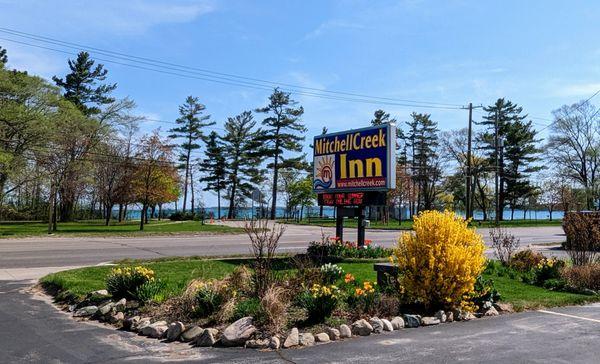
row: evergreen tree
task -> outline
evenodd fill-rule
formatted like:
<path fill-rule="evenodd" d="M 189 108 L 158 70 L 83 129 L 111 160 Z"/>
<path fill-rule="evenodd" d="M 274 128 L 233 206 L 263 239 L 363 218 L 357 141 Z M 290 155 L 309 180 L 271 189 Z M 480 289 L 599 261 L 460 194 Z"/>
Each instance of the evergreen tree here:
<path fill-rule="evenodd" d="M 283 156 L 285 152 L 302 152 L 302 146 L 301 142 L 305 139 L 303 135 L 306 131 L 305 127 L 301 122 L 300 118 L 305 110 L 301 107 L 294 107 L 298 103 L 290 99 L 290 94 L 282 91 L 276 88 L 269 98 L 269 103 L 266 107 L 257 109 L 257 112 L 269 114 L 261 123 L 266 127 L 263 134 L 264 144 L 263 144 L 265 157 L 273 159 L 267 166 L 273 173 L 271 219 L 275 219 L 277 202 L 278 178 L 279 169 L 288 167 L 297 168 L 306 168 L 301 164 L 305 156 L 287 158 Z"/>
<path fill-rule="evenodd" d="M 185 174 L 184 181 L 183 206 L 182 210 L 185 214 L 187 205 L 188 186 L 190 183 L 191 163 L 191 151 L 201 148 L 198 142 L 203 136 L 202 129 L 207 126 L 214 125 L 216 122 L 209 122 L 210 115 L 202 115 L 206 105 L 200 104 L 198 97 L 188 96 L 183 104 L 179 108 L 180 117 L 176 121 L 178 126 L 170 130 L 169 138 L 176 139 L 180 138 L 184 140 L 180 146 L 181 152 L 179 155 L 179 169 L 183 169 Z M 194 207 L 192 201 L 192 217 L 194 213 Z"/>
<path fill-rule="evenodd" d="M 254 130 L 256 123 L 253 119 L 251 112 L 246 111 L 235 117 L 229 118 L 225 125 L 226 132 L 222 139 L 224 144 L 225 156 L 227 171 L 227 176 L 229 207 L 228 216 L 229 220 L 235 217 L 237 208 L 244 198 L 250 196 L 252 190 L 258 184 L 263 181 L 262 172 L 260 166 L 263 157 L 261 149 L 263 135 L 261 130 Z"/>
<path fill-rule="evenodd" d="M 498 216 L 502 220 L 502 213 L 507 205 L 511 206 L 512 214 L 518 206 L 518 201 L 523 201 L 535 193 L 535 188 L 528 179 L 531 173 L 537 172 L 541 168 L 533 165 L 538 159 L 540 151 L 536 144 L 540 140 L 536 140 L 536 131 L 532 128 L 532 121 L 525 121 L 528 115 L 522 114 L 523 108 L 503 98 L 499 98 L 494 104 L 483 108 L 487 113 L 479 124 L 487 128 L 479 137 L 485 151 L 489 165 L 496 166 L 495 130 L 497 116 L 498 139 L 503 141 L 504 147 L 498 148 L 499 202 L 497 209 Z"/>
<path fill-rule="evenodd" d="M 76 61 L 69 59 L 68 63 L 71 73 L 67 74 L 64 80 L 56 76 L 52 78 L 56 85 L 64 89 L 64 97 L 75 104 L 86 116 L 92 116 L 101 113 L 100 106 L 113 103 L 116 100 L 108 95 L 117 87 L 117 84 L 97 84 L 101 81 L 104 81 L 108 72 L 101 63 L 94 67 L 95 61 L 91 59 L 89 53 L 85 52 L 79 52 Z"/>
<path fill-rule="evenodd" d="M 217 214 L 219 220 L 221 217 L 221 191 L 225 190 L 227 186 L 226 180 L 227 168 L 224 154 L 225 152 L 223 145 L 218 134 L 213 130 L 206 139 L 205 154 L 205 158 L 199 162 L 199 170 L 204 173 L 204 176 L 200 178 L 199 182 L 204 182 L 207 186 L 202 190 L 216 192 L 217 196 L 218 209 Z"/>
<path fill-rule="evenodd" d="M 0 46 L 0 68 L 8 62 L 7 53 L 6 49 Z"/>

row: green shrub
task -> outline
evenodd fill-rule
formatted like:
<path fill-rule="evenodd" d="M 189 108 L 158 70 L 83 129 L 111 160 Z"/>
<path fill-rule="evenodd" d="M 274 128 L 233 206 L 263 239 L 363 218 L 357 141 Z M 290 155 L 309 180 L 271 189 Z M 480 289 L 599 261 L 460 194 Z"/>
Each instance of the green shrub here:
<path fill-rule="evenodd" d="M 166 297 L 163 292 L 166 285 L 163 281 L 159 280 L 153 280 L 145 283 L 138 287 L 135 292 L 135 298 L 142 302 L 151 302 L 151 301 L 159 303 L 163 301 Z"/>
<path fill-rule="evenodd" d="M 262 308 L 260 299 L 256 298 L 249 298 L 241 300 L 237 303 L 232 316 L 232 320 L 237 320 L 244 317 L 251 316 L 256 320 L 262 316 Z"/>
<path fill-rule="evenodd" d="M 195 307 L 195 314 L 200 317 L 207 317 L 211 315 L 216 312 L 225 301 L 225 298 L 221 290 L 211 281 L 207 282 L 204 282 L 204 284 L 199 285 L 196 292 L 194 301 Z"/>
<path fill-rule="evenodd" d="M 510 267 L 518 271 L 522 272 L 526 272 L 531 270 L 535 268 L 543 261 L 544 257 L 541 253 L 535 252 L 530 249 L 526 249 L 518 252 L 513 256 L 510 263 Z"/>
<path fill-rule="evenodd" d="M 338 306 L 341 296 L 340 290 L 334 285 L 326 285 L 314 284 L 308 291 L 302 292 L 298 298 L 299 306 L 305 308 L 308 314 L 308 318 L 307 321 L 313 323 L 321 323 L 331 316 L 333 312 Z"/>
<path fill-rule="evenodd" d="M 545 257 L 533 270 L 534 280 L 530 283 L 539 286 L 544 286 L 546 281 L 551 280 L 556 280 L 561 278 L 561 271 L 565 266 L 565 262 L 561 260 L 552 258 L 546 259 Z"/>
<path fill-rule="evenodd" d="M 369 240 L 365 241 L 365 246 L 361 248 L 358 248 L 356 243 L 348 241 L 344 242 L 338 239 L 324 238 L 320 241 L 311 241 L 307 250 L 307 255 L 320 262 L 327 262 L 336 261 L 343 258 L 368 259 L 378 259 L 390 257 L 393 253 L 393 249 L 385 248 L 371 244 Z"/>
<path fill-rule="evenodd" d="M 361 284 L 354 285 L 355 281 L 353 279 L 348 286 L 348 290 L 346 299 L 346 303 L 351 311 L 357 315 L 368 314 L 374 313 L 381 300 L 381 295 L 376 289 L 376 284 L 369 281 L 365 281 Z"/>
<path fill-rule="evenodd" d="M 479 308 L 481 308 L 485 302 L 498 302 L 501 298 L 499 293 L 495 287 L 492 279 L 484 279 L 481 275 L 478 276 L 474 286 L 474 291 L 471 296 L 470 300 L 473 304 Z"/>
<path fill-rule="evenodd" d="M 131 299 L 137 299 L 136 293 L 140 287 L 149 282 L 154 281 L 154 272 L 150 269 L 140 266 L 128 267 L 121 268 L 121 267 L 112 269 L 106 280 L 107 291 L 116 299 L 124 298 Z"/>

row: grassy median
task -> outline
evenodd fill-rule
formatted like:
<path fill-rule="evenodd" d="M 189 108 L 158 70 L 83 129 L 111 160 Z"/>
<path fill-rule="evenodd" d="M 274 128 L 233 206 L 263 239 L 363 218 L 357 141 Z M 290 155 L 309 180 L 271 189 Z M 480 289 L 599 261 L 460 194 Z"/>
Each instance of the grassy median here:
<path fill-rule="evenodd" d="M 126 265 L 143 265 L 155 271 L 156 277 L 160 278 L 165 284 L 164 290 L 165 296 L 172 296 L 180 294 L 185 288 L 189 281 L 196 278 L 206 279 L 221 278 L 232 272 L 237 265 L 245 264 L 250 265 L 251 261 L 247 259 L 178 259 L 174 260 L 148 261 L 133 261 Z M 493 274 L 485 274 L 483 278 L 491 278 L 501 295 L 502 302 L 511 303 L 517 311 L 547 307 L 584 304 L 584 303 L 600 301 L 600 295 L 593 296 L 571 293 L 553 291 L 524 283 L 519 280 Z M 72 297 L 81 297 L 92 291 L 105 288 L 105 278 L 112 268 L 111 266 L 100 266 L 77 269 L 51 274 L 42 278 L 41 282 L 44 286 L 60 291 Z M 346 261 L 338 264 L 348 273 L 352 273 L 358 280 L 376 280 L 376 274 L 373 270 L 373 261 Z M 279 258 L 274 266 L 279 273 L 293 272 L 292 264 L 289 258 Z"/>
<path fill-rule="evenodd" d="M 206 233 L 242 233 L 243 229 L 221 225 L 209 224 L 203 224 L 198 221 L 172 221 L 168 220 L 158 221 L 154 220 L 145 225 L 143 231 L 139 231 L 139 221 L 129 221 L 120 223 L 112 222 L 109 226 L 105 226 L 103 220 L 88 220 L 90 221 L 67 222 L 58 224 L 58 230 L 53 235 L 70 236 L 134 236 L 157 235 L 183 234 Z M 0 236 L 5 238 L 48 235 L 47 231 L 48 225 L 42 222 L 2 222 L 0 225 Z"/>

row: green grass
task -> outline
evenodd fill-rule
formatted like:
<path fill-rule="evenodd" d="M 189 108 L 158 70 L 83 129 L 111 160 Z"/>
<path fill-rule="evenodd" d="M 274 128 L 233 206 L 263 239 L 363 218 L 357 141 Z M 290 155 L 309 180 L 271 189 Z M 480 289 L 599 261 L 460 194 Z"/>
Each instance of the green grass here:
<path fill-rule="evenodd" d="M 113 222 L 109 226 L 105 226 L 103 221 L 99 220 L 90 220 L 88 221 L 83 221 L 63 223 L 58 223 L 58 230 L 53 234 L 66 236 L 113 235 L 133 236 L 142 235 L 149 235 L 193 233 L 242 233 L 242 229 L 228 226 L 204 224 L 198 221 L 188 221 L 178 222 L 166 220 L 160 221 L 152 221 L 144 227 L 143 231 L 139 231 L 139 221 L 129 221 L 121 223 Z M 0 237 L 17 237 L 47 235 L 47 224 L 40 222 L 0 222 Z"/>
<path fill-rule="evenodd" d="M 499 226 L 508 227 L 525 227 L 548 226 L 559 226 L 562 224 L 562 220 L 555 220 L 551 221 L 547 220 L 522 220 L 516 219 L 514 220 L 501 221 Z M 409 230 L 412 229 L 412 220 L 406 220 L 399 224 L 397 220 L 392 220 L 386 224 L 380 221 L 371 221 L 369 229 Z M 283 223 L 303 225 L 310 225 L 328 227 L 335 227 L 335 219 L 319 218 L 311 218 L 310 220 L 306 219 L 301 220 L 300 222 L 281 220 Z M 495 226 L 494 221 L 472 221 L 470 225 L 476 227 L 486 228 Z M 344 227 L 357 228 L 357 219 L 344 219 Z"/>
<path fill-rule="evenodd" d="M 244 264 L 250 265 L 251 261 L 245 258 L 233 259 L 216 259 L 182 258 L 174 260 L 140 261 L 129 261 L 124 265 L 138 265 L 142 264 L 154 270 L 157 278 L 161 279 L 165 284 L 165 293 L 169 296 L 180 294 L 190 280 L 198 278 L 202 279 L 221 278 L 234 270 L 237 265 Z M 583 304 L 587 302 L 600 301 L 600 296 L 592 296 L 570 293 L 552 291 L 539 287 L 523 283 L 519 280 L 493 274 L 484 274 L 485 279 L 492 278 L 504 302 L 511 303 L 517 311 L 536 308 Z M 47 275 L 41 279 L 42 284 L 77 297 L 81 297 L 92 291 L 105 288 L 105 278 L 113 266 L 100 266 L 83 268 L 65 271 Z M 338 264 L 348 273 L 352 273 L 359 281 L 369 280 L 376 281 L 376 274 L 373 269 L 373 261 L 347 261 Z M 278 258 L 275 264 L 275 269 L 282 273 L 291 273 L 291 266 L 288 258 Z"/>

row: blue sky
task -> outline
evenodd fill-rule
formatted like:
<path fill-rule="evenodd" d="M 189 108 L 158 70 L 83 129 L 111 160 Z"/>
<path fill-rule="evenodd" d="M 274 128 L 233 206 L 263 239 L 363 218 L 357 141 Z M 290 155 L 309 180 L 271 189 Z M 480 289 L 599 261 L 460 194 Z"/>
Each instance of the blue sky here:
<path fill-rule="evenodd" d="M 144 1 L 66 1 L 0 0 L 0 26 L 133 55 L 221 72 L 315 88 L 350 92 L 390 98 L 456 104 L 489 104 L 499 97 L 506 97 L 524 107 L 539 128 L 548 123 L 553 109 L 589 97 L 600 88 L 600 21 L 600 2 L 594 1 L 283 1 Z M 228 117 L 265 104 L 269 91 L 215 83 L 140 70 L 104 61 L 111 81 L 118 83 L 117 97 L 129 96 L 137 102 L 139 114 L 161 120 L 175 120 L 178 106 L 189 95 L 198 96 L 219 126 Z M 326 125 L 332 131 L 365 126 L 376 108 L 384 108 L 400 121 L 406 121 L 412 111 L 430 112 L 443 130 L 466 127 L 466 111 L 368 104 L 295 95 L 295 99 L 304 106 L 309 139 Z M 0 40 L 0 45 L 8 49 L 9 65 L 43 76 L 64 75 L 68 55 Z M 157 127 L 169 129 L 168 123 L 144 122 L 145 132 Z M 20 38 L 0 33 L 0 38 Z M 205 199 L 209 206 L 214 199 L 207 195 Z"/>

